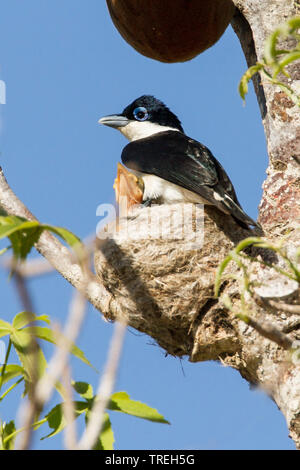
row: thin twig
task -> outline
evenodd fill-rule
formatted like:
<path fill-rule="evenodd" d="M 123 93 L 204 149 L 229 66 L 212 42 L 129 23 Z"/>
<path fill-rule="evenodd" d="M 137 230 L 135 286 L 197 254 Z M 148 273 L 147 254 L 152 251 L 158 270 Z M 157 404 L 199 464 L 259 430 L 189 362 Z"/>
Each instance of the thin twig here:
<path fill-rule="evenodd" d="M 38 257 L 31 259 L 26 259 L 26 262 L 20 263 L 16 265 L 15 258 L 6 256 L 0 263 L 0 267 L 2 265 L 4 269 L 11 270 L 13 269 L 14 273 L 18 273 L 25 278 L 30 278 L 53 273 L 55 272 L 55 268 L 49 263 L 47 259 Z M 87 255 L 92 255 L 96 249 L 101 247 L 102 240 L 100 240 L 93 235 L 89 235 L 82 240 Z M 77 254 L 70 253 L 73 262 L 77 262 Z"/>
<path fill-rule="evenodd" d="M 49 363 L 47 375 L 44 377 L 38 385 L 38 395 L 43 402 L 47 402 L 50 398 L 54 386 L 61 376 L 67 363 L 69 352 L 79 333 L 83 322 L 86 310 L 86 300 L 80 292 L 76 291 L 75 292 L 71 303 L 69 317 L 66 324 L 63 335 L 64 340 L 58 339 L 59 346 Z"/>
<path fill-rule="evenodd" d="M 15 272 L 21 274 L 24 278 L 28 278 L 35 277 L 47 274 L 54 272 L 54 268 L 47 260 L 40 257 L 27 260 L 25 262 L 20 264 L 15 267 Z M 10 269 L 12 265 L 12 259 L 11 258 L 3 260 L 3 266 L 8 269 Z"/>
<path fill-rule="evenodd" d="M 282 331 L 287 334 L 299 329 L 300 325 L 300 319 L 298 319 L 283 327 Z"/>
<path fill-rule="evenodd" d="M 116 378 L 126 328 L 126 324 L 120 322 L 116 323 L 114 332 L 110 347 L 107 363 L 97 391 L 97 395 L 91 413 L 87 426 L 78 444 L 78 449 L 89 450 L 93 448 L 101 432 L 105 412 L 113 390 Z"/>
<path fill-rule="evenodd" d="M 73 397 L 73 389 L 71 385 L 71 375 L 70 366 L 67 364 L 64 370 L 62 380 L 65 390 L 65 400 L 63 404 L 64 415 L 67 423 L 64 433 L 64 440 L 66 449 L 71 450 L 76 449 L 77 445 L 77 437 L 75 415 L 75 411 Z"/>
<path fill-rule="evenodd" d="M 35 311 L 32 298 L 30 294 L 26 280 L 22 274 L 17 270 L 13 273 L 13 278 L 15 282 L 16 287 L 23 309 L 28 312 L 33 312 Z"/>
<path fill-rule="evenodd" d="M 39 357 L 38 359 L 39 344 L 36 336 L 34 334 L 30 336 L 30 349 L 33 353 L 32 358 L 31 375 L 31 379 L 28 383 L 28 401 L 34 404 L 36 403 L 36 388 L 38 380 L 38 365 Z M 18 294 L 24 311 L 28 317 L 28 323 L 31 323 L 31 314 L 34 310 L 33 301 L 28 288 L 26 280 L 19 272 L 15 271 L 13 276 Z M 33 430 L 32 425 L 39 411 L 38 406 L 33 405 L 31 412 L 28 416 L 28 420 L 25 424 L 26 431 L 23 435 L 22 444 L 22 448 L 26 449 L 30 447 L 31 439 Z"/>
<path fill-rule="evenodd" d="M 284 349 L 288 350 L 292 347 L 293 341 L 285 334 L 276 328 L 273 324 L 266 322 L 260 323 L 255 320 L 248 315 L 239 313 L 235 315 L 253 328 L 264 337 L 274 342 Z"/>
<path fill-rule="evenodd" d="M 267 302 L 271 305 L 270 306 L 284 312 L 292 314 L 300 314 L 300 305 L 293 305 L 280 302 L 272 300 L 270 300 Z"/>
<path fill-rule="evenodd" d="M 50 232 L 44 231 L 35 245 L 36 248 L 61 275 L 77 289 L 82 292 L 95 308 L 105 314 L 109 313 L 111 295 L 90 270 L 83 269 L 78 262 L 74 261 L 74 258 L 70 251 L 54 236 Z M 23 217 L 29 220 L 37 220 L 27 208 L 17 197 L 9 186 L 3 172 L 0 166 L 0 205 L 8 215 L 13 215 Z"/>
<path fill-rule="evenodd" d="M 56 383 L 60 378 L 66 366 L 68 358 L 69 352 L 79 333 L 83 322 L 86 308 L 86 300 L 79 291 L 75 291 L 72 301 L 68 318 L 64 332 L 64 340 L 60 339 L 58 341 L 59 344 L 49 364 L 47 372 L 39 381 L 36 385 L 33 396 L 21 406 L 19 411 L 20 419 L 20 427 L 25 429 L 20 435 L 16 445 L 16 449 L 27 449 L 29 445 L 32 428 L 32 424 L 38 411 L 40 413 L 45 403 L 49 401 Z"/>
<path fill-rule="evenodd" d="M 300 314 L 300 305 L 296 304 L 287 304 L 283 302 L 277 301 L 259 296 L 256 292 L 252 291 L 252 296 L 255 301 L 258 305 L 271 311 L 274 312 L 278 313 L 278 310 L 286 313 L 295 314 Z"/>

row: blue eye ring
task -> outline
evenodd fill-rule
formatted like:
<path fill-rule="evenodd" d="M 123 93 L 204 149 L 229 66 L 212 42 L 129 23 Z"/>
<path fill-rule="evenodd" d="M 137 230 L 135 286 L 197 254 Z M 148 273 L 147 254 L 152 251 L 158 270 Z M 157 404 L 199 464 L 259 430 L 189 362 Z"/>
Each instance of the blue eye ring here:
<path fill-rule="evenodd" d="M 133 114 L 134 118 L 139 121 L 144 121 L 148 119 L 149 115 L 147 109 L 143 107 L 138 107 L 134 109 Z"/>

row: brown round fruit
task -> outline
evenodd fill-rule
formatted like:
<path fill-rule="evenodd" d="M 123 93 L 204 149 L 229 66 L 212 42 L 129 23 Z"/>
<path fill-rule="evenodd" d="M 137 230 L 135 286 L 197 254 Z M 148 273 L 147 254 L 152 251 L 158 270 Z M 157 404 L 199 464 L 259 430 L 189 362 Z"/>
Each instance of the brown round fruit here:
<path fill-rule="evenodd" d="M 183 62 L 191 59 L 211 46 L 222 36 L 231 19 L 235 8 L 231 0 L 106 0 L 111 17 L 116 27 L 125 40 L 140 53 L 148 57 L 164 62 Z"/>

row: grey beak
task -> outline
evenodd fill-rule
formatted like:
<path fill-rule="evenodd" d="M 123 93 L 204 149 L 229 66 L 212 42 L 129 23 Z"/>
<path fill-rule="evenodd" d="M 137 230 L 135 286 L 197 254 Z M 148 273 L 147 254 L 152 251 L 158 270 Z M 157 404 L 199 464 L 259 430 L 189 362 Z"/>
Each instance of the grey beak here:
<path fill-rule="evenodd" d="M 119 115 L 109 115 L 101 118 L 98 122 L 101 124 L 115 128 L 123 127 L 127 125 L 129 122 L 129 121 L 125 116 Z"/>

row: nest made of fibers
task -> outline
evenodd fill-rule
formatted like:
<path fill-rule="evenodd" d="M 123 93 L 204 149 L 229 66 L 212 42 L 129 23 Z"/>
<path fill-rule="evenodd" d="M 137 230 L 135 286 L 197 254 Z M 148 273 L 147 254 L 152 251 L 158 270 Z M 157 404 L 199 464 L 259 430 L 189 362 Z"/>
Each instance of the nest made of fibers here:
<path fill-rule="evenodd" d="M 233 237 L 228 236 L 218 225 L 231 218 L 219 213 L 213 218 L 202 205 L 184 204 L 175 204 L 137 208 L 133 209 L 128 216 L 120 219 L 118 224 L 113 223 L 105 229 L 107 238 L 101 243 L 101 249 L 95 253 L 95 270 L 101 281 L 113 296 L 114 302 L 114 311 L 131 325 L 141 331 L 152 332 L 154 337 L 156 328 L 167 328 L 169 332 L 178 327 L 188 329 L 208 300 L 212 298 L 216 272 L 220 262 L 233 246 L 232 238 L 236 237 L 241 230 L 234 224 L 232 230 Z"/>

